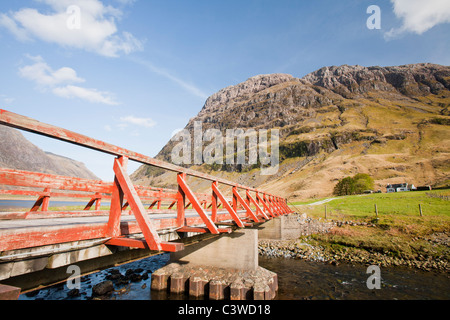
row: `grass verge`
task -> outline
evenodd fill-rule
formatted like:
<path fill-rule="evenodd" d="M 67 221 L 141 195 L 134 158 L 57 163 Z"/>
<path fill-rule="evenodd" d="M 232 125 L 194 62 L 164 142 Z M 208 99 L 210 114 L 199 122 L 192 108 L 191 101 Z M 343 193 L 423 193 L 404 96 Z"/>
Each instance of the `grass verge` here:
<path fill-rule="evenodd" d="M 325 205 L 327 206 L 327 221 L 334 221 L 337 225 L 327 233 L 312 235 L 299 240 L 320 248 L 328 260 L 344 260 L 352 262 L 374 263 L 382 265 L 403 265 L 416 267 L 427 270 L 432 269 L 448 270 L 450 255 L 450 190 L 437 190 L 435 191 L 408 192 L 388 194 L 374 194 L 359 196 L 340 197 L 325 204 L 317 205 L 312 204 L 297 206 L 297 210 L 317 219 L 325 220 Z M 378 217 L 375 213 L 375 204 L 377 204 Z M 418 211 L 421 203 L 423 215 Z"/>

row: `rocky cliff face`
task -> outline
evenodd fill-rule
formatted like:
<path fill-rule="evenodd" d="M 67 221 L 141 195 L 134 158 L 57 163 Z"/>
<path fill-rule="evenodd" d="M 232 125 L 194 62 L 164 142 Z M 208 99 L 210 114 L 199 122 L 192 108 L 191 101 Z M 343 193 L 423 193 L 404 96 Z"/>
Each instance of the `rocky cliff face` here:
<path fill-rule="evenodd" d="M 0 125 L 0 167 L 14 169 L 37 172 L 61 175 L 74 177 L 101 180 L 87 169 L 83 163 L 74 160 L 50 153 L 45 152 L 30 142 L 17 130 L 4 126 Z"/>
<path fill-rule="evenodd" d="M 449 74 L 449 67 L 426 63 L 418 64 L 390 67 L 369 67 L 355 66 L 325 67 L 304 77 L 304 80 L 314 85 L 320 86 L 331 90 L 343 96 L 349 97 L 353 97 L 358 94 L 362 95 L 372 91 L 396 91 L 409 97 L 413 97 L 419 95 L 436 94 L 441 90 L 450 89 Z"/>
<path fill-rule="evenodd" d="M 225 88 L 208 98 L 200 113 L 188 122 L 186 128 L 192 132 L 195 121 L 201 121 L 203 129 L 214 128 L 223 131 L 231 128 L 280 129 L 280 155 L 282 164 L 277 175 L 264 178 L 251 166 L 225 166 L 212 168 L 205 165 L 200 167 L 206 171 L 214 169 L 214 174 L 223 175 L 249 185 L 261 185 L 279 193 L 284 192 L 286 196 L 317 196 L 329 194 L 337 180 L 352 173 L 363 172 L 373 174 L 380 188 L 386 183 L 406 179 L 409 183 L 438 185 L 449 182 L 450 156 L 449 142 L 450 67 L 432 64 L 415 64 L 392 67 L 335 66 L 322 68 L 300 79 L 286 74 L 261 75 L 253 77 L 242 83 Z M 149 177 L 156 173 L 147 167 L 141 167 L 132 177 L 137 181 L 149 181 Z M 169 142 L 156 157 L 169 161 L 174 142 Z M 418 174 L 417 167 L 424 168 L 425 172 Z M 150 178 L 151 182 L 156 183 L 161 181 Z"/>

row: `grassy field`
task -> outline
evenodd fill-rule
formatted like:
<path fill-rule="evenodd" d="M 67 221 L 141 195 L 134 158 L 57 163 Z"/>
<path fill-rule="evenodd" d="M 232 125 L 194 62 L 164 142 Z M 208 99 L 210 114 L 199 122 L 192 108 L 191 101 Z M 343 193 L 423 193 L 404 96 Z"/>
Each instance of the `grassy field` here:
<path fill-rule="evenodd" d="M 327 210 L 327 218 L 337 219 L 346 217 L 350 219 L 367 218 L 372 218 L 376 216 L 375 211 L 375 205 L 377 205 L 378 213 L 378 217 L 385 215 L 395 215 L 420 216 L 419 203 L 422 208 L 422 214 L 425 216 L 440 216 L 450 218 L 450 190 L 433 190 L 431 191 L 403 192 L 397 193 L 380 193 L 364 195 L 359 195 L 339 197 L 324 204 L 316 205 L 312 205 L 318 200 L 298 203 L 293 203 L 299 209 L 306 210 L 309 215 L 316 217 L 324 217 L 326 204 Z"/>
<path fill-rule="evenodd" d="M 296 203 L 296 210 L 323 221 L 325 217 L 325 204 L 327 208 L 327 220 L 342 221 L 353 221 L 357 224 L 345 224 L 334 228 L 328 233 L 305 237 L 303 241 L 323 247 L 329 256 L 333 256 L 337 259 L 362 262 L 371 262 L 383 265 L 402 265 L 419 267 L 425 269 L 435 269 L 448 270 L 450 257 L 449 237 L 450 233 L 450 190 L 435 190 L 431 191 L 409 192 L 386 194 L 375 194 L 356 196 L 339 197 L 326 203 L 319 204 L 309 203 Z M 375 203 L 378 207 L 378 216 L 375 215 Z M 421 203 L 423 215 L 418 211 Z"/>

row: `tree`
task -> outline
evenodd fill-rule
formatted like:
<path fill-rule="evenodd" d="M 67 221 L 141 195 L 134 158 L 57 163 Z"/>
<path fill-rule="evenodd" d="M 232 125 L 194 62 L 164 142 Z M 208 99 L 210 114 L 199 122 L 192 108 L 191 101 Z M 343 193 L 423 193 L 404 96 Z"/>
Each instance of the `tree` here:
<path fill-rule="evenodd" d="M 374 185 L 374 180 L 367 174 L 358 173 L 353 177 L 346 177 L 340 180 L 335 187 L 333 193 L 338 196 L 347 195 L 360 194 L 364 192 L 365 190 L 369 190 L 373 189 Z"/>
<path fill-rule="evenodd" d="M 335 186 L 333 194 L 340 196 L 345 195 L 349 195 L 354 194 L 355 190 L 355 185 L 354 181 L 352 177 L 346 177 L 339 181 L 337 185 Z"/>
<path fill-rule="evenodd" d="M 355 193 L 360 194 L 367 190 L 372 190 L 374 187 L 374 180 L 368 174 L 364 174 L 360 173 L 356 174 L 353 178 L 355 185 Z"/>

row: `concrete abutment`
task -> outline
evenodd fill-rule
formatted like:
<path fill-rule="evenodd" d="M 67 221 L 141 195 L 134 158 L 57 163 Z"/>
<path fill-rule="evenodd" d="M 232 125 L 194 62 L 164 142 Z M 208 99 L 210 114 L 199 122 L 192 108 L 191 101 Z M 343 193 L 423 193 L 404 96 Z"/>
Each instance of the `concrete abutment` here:
<path fill-rule="evenodd" d="M 229 299 L 234 300 L 270 300 L 274 299 L 278 290 L 278 279 L 276 274 L 259 266 L 258 261 L 258 229 L 240 229 L 230 234 L 226 234 L 188 246 L 183 251 L 171 254 L 171 259 L 169 264 L 153 273 L 151 286 L 152 290 L 169 292 L 175 294 L 185 293 L 197 298 L 202 297 L 217 300 Z"/>

